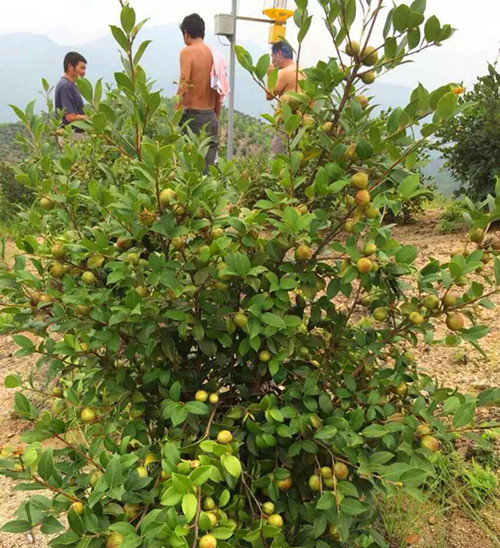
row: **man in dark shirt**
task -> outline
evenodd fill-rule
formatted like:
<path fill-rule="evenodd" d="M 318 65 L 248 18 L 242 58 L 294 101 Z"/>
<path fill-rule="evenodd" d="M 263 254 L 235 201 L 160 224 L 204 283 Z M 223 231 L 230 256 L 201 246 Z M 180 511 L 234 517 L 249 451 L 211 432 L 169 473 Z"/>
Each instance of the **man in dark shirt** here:
<path fill-rule="evenodd" d="M 76 52 L 68 52 L 64 59 L 64 74 L 58 83 L 55 90 L 55 106 L 57 111 L 64 111 L 61 125 L 65 126 L 75 121 L 87 119 L 84 113 L 84 101 L 75 83 L 77 78 L 85 76 L 87 61 L 82 55 Z M 76 133 L 83 131 L 75 128 Z"/>

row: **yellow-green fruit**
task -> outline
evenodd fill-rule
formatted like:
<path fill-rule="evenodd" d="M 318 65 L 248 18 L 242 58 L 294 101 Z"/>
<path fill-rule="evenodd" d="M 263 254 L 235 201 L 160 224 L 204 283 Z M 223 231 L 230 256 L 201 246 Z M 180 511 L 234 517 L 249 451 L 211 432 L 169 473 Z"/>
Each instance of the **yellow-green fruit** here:
<path fill-rule="evenodd" d="M 223 291 L 227 290 L 228 286 L 226 283 L 220 281 L 216 281 L 214 284 L 215 289 L 216 289 L 219 291 Z"/>
<path fill-rule="evenodd" d="M 385 307 L 378 307 L 373 311 L 373 316 L 376 321 L 384 321 L 388 316 L 389 312 L 387 308 Z"/>
<path fill-rule="evenodd" d="M 199 548 L 216 548 L 217 546 L 217 538 L 212 535 L 208 534 L 201 537 L 199 541 Z"/>
<path fill-rule="evenodd" d="M 440 301 L 438 297 L 434 295 L 427 295 L 423 301 L 423 306 L 429 310 L 434 310 L 438 308 L 440 303 Z"/>
<path fill-rule="evenodd" d="M 328 532 L 330 537 L 333 539 L 339 539 L 340 537 L 337 527 L 335 525 L 331 525 L 329 528 Z"/>
<path fill-rule="evenodd" d="M 139 255 L 136 253 L 129 253 L 126 257 L 125 261 L 131 264 L 136 265 L 139 263 Z"/>
<path fill-rule="evenodd" d="M 124 538 L 122 534 L 118 532 L 112 532 L 107 539 L 106 544 L 106 548 L 118 548 L 121 546 L 123 539 Z"/>
<path fill-rule="evenodd" d="M 88 271 L 87 271 L 83 273 L 81 277 L 82 282 L 88 285 L 94 284 L 96 282 L 96 278 L 94 274 L 92 272 Z"/>
<path fill-rule="evenodd" d="M 306 127 L 311 127 L 314 125 L 315 121 L 313 117 L 309 115 L 304 115 L 302 118 L 302 126 L 308 128 Z"/>
<path fill-rule="evenodd" d="M 217 228 L 212 229 L 211 234 L 211 239 L 214 240 L 215 240 L 222 237 L 225 233 L 223 228 L 219 227 L 215 227 Z"/>
<path fill-rule="evenodd" d="M 177 195 L 175 191 L 173 189 L 167 188 L 163 189 L 160 193 L 159 199 L 161 206 L 165 207 L 169 205 L 174 201 L 177 199 Z"/>
<path fill-rule="evenodd" d="M 309 487 L 312 491 L 319 491 L 321 488 L 321 480 L 320 476 L 316 475 L 312 475 L 309 479 L 308 483 Z"/>
<path fill-rule="evenodd" d="M 400 383 L 394 390 L 397 395 L 402 396 L 406 394 L 408 390 L 408 385 L 405 383 Z"/>
<path fill-rule="evenodd" d="M 345 48 L 345 53 L 349 56 L 354 57 L 360 54 L 361 48 L 359 43 L 355 41 L 348 41 Z"/>
<path fill-rule="evenodd" d="M 143 211 L 138 214 L 138 216 L 140 223 L 147 227 L 149 227 L 153 225 L 156 220 L 156 214 L 155 212 L 144 209 Z"/>
<path fill-rule="evenodd" d="M 137 474 L 142 478 L 148 477 L 148 473 L 146 468 L 142 466 L 138 466 L 136 469 Z"/>
<path fill-rule="evenodd" d="M 281 480 L 276 480 L 276 484 L 279 490 L 284 491 L 288 491 L 292 486 L 292 480 L 291 476 Z"/>
<path fill-rule="evenodd" d="M 91 475 L 90 480 L 90 484 L 93 488 L 96 485 L 99 479 L 103 474 L 103 472 L 99 470 L 97 470 Z"/>
<path fill-rule="evenodd" d="M 363 83 L 366 84 L 371 84 L 375 81 L 376 77 L 376 75 L 375 71 L 370 71 L 363 73 L 360 77 Z"/>
<path fill-rule="evenodd" d="M 453 307 L 456 303 L 457 299 L 455 295 L 451 293 L 447 293 L 443 298 L 443 305 L 446 309 L 447 308 Z"/>
<path fill-rule="evenodd" d="M 373 243 L 369 243 L 364 246 L 363 252 L 365 256 L 369 256 L 375 254 L 377 250 L 377 245 Z"/>
<path fill-rule="evenodd" d="M 210 524 L 212 528 L 216 526 L 218 522 L 218 519 L 215 513 L 211 512 L 206 512 L 206 514 L 210 521 Z"/>
<path fill-rule="evenodd" d="M 325 488 L 332 489 L 335 487 L 335 480 L 333 476 L 332 477 L 323 479 L 323 484 Z"/>
<path fill-rule="evenodd" d="M 349 471 L 347 467 L 344 463 L 340 462 L 336 462 L 338 463 L 335 463 L 333 471 L 335 476 L 338 480 L 344 480 L 348 477 Z"/>
<path fill-rule="evenodd" d="M 247 316 L 243 313 L 242 312 L 238 312 L 233 316 L 233 320 L 234 324 L 238 327 L 243 328 L 247 325 L 248 320 Z"/>
<path fill-rule="evenodd" d="M 76 309 L 78 312 L 79 313 L 85 315 L 89 313 L 90 311 L 90 305 L 77 305 Z"/>
<path fill-rule="evenodd" d="M 364 172 L 359 172 L 355 173 L 351 178 L 351 186 L 360 190 L 366 189 L 368 187 L 369 181 L 368 175 Z"/>
<path fill-rule="evenodd" d="M 202 509 L 205 511 L 209 511 L 215 508 L 215 502 L 213 498 L 209 496 L 205 497 L 204 497 L 202 501 Z"/>
<path fill-rule="evenodd" d="M 312 253 L 310 248 L 306 245 L 302 244 L 297 247 L 295 251 L 295 258 L 298 260 L 307 260 L 312 258 Z"/>
<path fill-rule="evenodd" d="M 434 437 L 430 435 L 426 435 L 421 438 L 420 443 L 421 447 L 429 450 L 433 452 L 437 452 L 439 449 L 439 441 Z"/>
<path fill-rule="evenodd" d="M 56 278 L 60 278 L 64 275 L 65 271 L 66 271 L 64 266 L 60 263 L 58 262 L 54 262 L 50 267 L 50 275 Z"/>
<path fill-rule="evenodd" d="M 128 520 L 132 520 L 138 516 L 141 508 L 139 504 L 127 503 L 123 506 L 127 518 Z"/>
<path fill-rule="evenodd" d="M 278 514 L 272 514 L 267 518 L 268 520 L 268 524 L 272 526 L 277 528 L 281 528 L 283 525 L 283 518 Z"/>
<path fill-rule="evenodd" d="M 364 206 L 369 204 L 371 200 L 371 198 L 370 193 L 366 190 L 359 190 L 356 194 L 354 198 L 355 198 L 355 202 L 357 205 Z"/>
<path fill-rule="evenodd" d="M 367 108 L 369 101 L 367 97 L 363 95 L 358 95 L 360 96 L 355 96 L 355 99 L 360 105 L 363 110 Z"/>
<path fill-rule="evenodd" d="M 420 424 L 415 431 L 415 437 L 421 438 L 422 437 L 427 436 L 431 434 L 431 430 L 429 426 L 426 424 Z"/>
<path fill-rule="evenodd" d="M 195 397 L 195 401 L 202 402 L 206 402 L 208 399 L 208 394 L 207 392 L 203 390 L 200 390 L 196 392 Z"/>
<path fill-rule="evenodd" d="M 359 272 L 362 273 L 367 273 L 371 271 L 372 269 L 372 263 L 370 259 L 366 258 L 361 258 L 356 262 L 356 266 Z"/>
<path fill-rule="evenodd" d="M 359 159 L 356 152 L 357 145 L 356 144 L 352 144 L 346 149 L 345 154 L 346 158 L 353 162 L 355 162 Z"/>
<path fill-rule="evenodd" d="M 157 462 L 158 462 L 161 460 L 158 455 L 153 452 L 148 452 L 145 458 L 144 464 L 145 466 L 146 467 L 151 464 Z"/>
<path fill-rule="evenodd" d="M 72 504 L 71 507 L 74 512 L 79 515 L 82 515 L 84 511 L 84 506 L 82 502 L 77 501 Z"/>
<path fill-rule="evenodd" d="M 55 203 L 51 200 L 45 197 L 42 197 L 40 201 L 40 207 L 45 211 L 49 211 L 55 208 Z"/>
<path fill-rule="evenodd" d="M 334 127 L 332 122 L 326 121 L 328 122 L 323 123 L 322 128 L 323 131 L 328 135 L 330 135 L 332 132 Z"/>
<path fill-rule="evenodd" d="M 378 209 L 374 208 L 368 208 L 365 213 L 367 218 L 370 219 L 374 219 L 378 217 L 380 213 Z"/>
<path fill-rule="evenodd" d="M 262 506 L 262 510 L 264 514 L 268 515 L 272 515 L 273 514 L 275 509 L 275 505 L 271 502 L 265 502 Z"/>
<path fill-rule="evenodd" d="M 51 249 L 51 253 L 53 258 L 56 259 L 61 259 L 67 256 L 67 252 L 64 246 L 60 244 L 55 244 Z"/>
<path fill-rule="evenodd" d="M 372 66 L 376 64 L 378 60 L 378 53 L 375 47 L 371 46 L 367 46 L 363 51 L 361 54 L 361 61 L 363 65 L 368 66 Z"/>
<path fill-rule="evenodd" d="M 423 315 L 417 312 L 411 312 L 409 315 L 409 319 L 412 324 L 415 325 L 421 325 L 424 323 L 424 319 Z"/>
<path fill-rule="evenodd" d="M 118 238 L 118 239 L 115 246 L 122 250 L 126 250 L 130 248 L 131 247 L 133 242 L 131 238 L 123 237 Z"/>
<path fill-rule="evenodd" d="M 265 363 L 270 361 L 271 357 L 270 351 L 264 350 L 260 352 L 258 358 L 259 356 L 259 361 L 260 361 Z"/>
<path fill-rule="evenodd" d="M 209 395 L 209 403 L 214 405 L 218 403 L 219 401 L 219 396 L 215 393 L 213 393 Z"/>
<path fill-rule="evenodd" d="M 183 249 L 185 245 L 185 242 L 183 238 L 179 237 L 173 237 L 171 241 L 171 245 L 174 249 L 179 250 Z"/>
<path fill-rule="evenodd" d="M 330 467 L 326 466 L 324 467 L 322 467 L 320 471 L 321 475 L 324 479 L 332 478 L 333 474 L 333 470 Z"/>
<path fill-rule="evenodd" d="M 88 408 L 85 408 L 81 411 L 80 416 L 83 422 L 91 422 L 95 420 L 96 416 L 96 415 L 95 411 L 91 408 L 86 407 Z"/>
<path fill-rule="evenodd" d="M 233 438 L 232 433 L 227 430 L 223 430 L 218 433 L 217 438 L 216 438 L 218 443 L 223 444 L 227 444 L 231 442 Z"/>
<path fill-rule="evenodd" d="M 344 230 L 348 233 L 353 233 L 355 229 L 355 225 L 354 221 L 350 220 L 347 220 L 344 225 Z"/>
<path fill-rule="evenodd" d="M 484 236 L 484 230 L 480 229 L 481 228 L 477 228 L 470 231 L 469 236 L 470 240 L 475 243 L 480 243 L 482 240 Z"/>
<path fill-rule="evenodd" d="M 458 313 L 450 313 L 452 314 L 448 314 L 446 320 L 446 324 L 449 329 L 453 331 L 459 331 L 463 329 L 465 324 L 464 316 Z"/>

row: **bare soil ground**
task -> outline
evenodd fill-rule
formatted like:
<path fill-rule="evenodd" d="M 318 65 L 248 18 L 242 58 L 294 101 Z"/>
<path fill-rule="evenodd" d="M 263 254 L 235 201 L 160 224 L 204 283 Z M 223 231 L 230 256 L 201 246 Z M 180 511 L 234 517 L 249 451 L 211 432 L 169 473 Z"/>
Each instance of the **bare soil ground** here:
<path fill-rule="evenodd" d="M 479 512 L 476 519 L 459 507 L 448 508 L 443 513 L 443 508 L 430 504 L 423 509 L 409 503 L 404 510 L 411 526 L 405 533 L 403 542 L 393 546 L 410 546 L 418 548 L 492 548 L 500 546 L 500 512 L 489 506 Z M 464 349 L 420 346 L 417 350 L 417 360 L 420 367 L 440 381 L 445 386 L 456 387 L 462 392 L 476 392 L 487 388 L 500 386 L 500 316 L 497 309 L 482 311 L 482 320 L 490 326 L 490 334 L 480 343 L 486 353 L 486 358 L 473 349 Z M 448 258 L 450 250 L 465 244 L 466 238 L 464 234 L 442 235 L 435 233 L 440 211 L 428 211 L 421 215 L 414 225 L 394 228 L 394 236 L 398 241 L 418 246 L 421 254 L 417 263 L 422 267 L 428 257 L 444 260 Z M 15 391 L 3 389 L 3 380 L 10 372 L 25 375 L 34 367 L 35 360 L 31 358 L 16 359 L 11 356 L 16 348 L 8 336 L 0 336 L 0 446 L 17 444 L 25 424 L 11 413 Z M 14 512 L 21 502 L 29 497 L 30 493 L 14 491 L 14 482 L 0 475 L 0 489 L 3 494 L 0 498 L 0 525 L 13 518 Z M 38 533 L 33 539 L 25 535 L 0 534 L 0 548 L 46 547 L 48 540 Z M 495 297 L 496 304 L 500 306 L 500 297 Z"/>

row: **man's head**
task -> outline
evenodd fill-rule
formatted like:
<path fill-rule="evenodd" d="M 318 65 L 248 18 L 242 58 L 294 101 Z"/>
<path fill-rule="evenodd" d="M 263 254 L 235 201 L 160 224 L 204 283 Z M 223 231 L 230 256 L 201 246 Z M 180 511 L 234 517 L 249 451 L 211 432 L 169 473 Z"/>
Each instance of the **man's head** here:
<path fill-rule="evenodd" d="M 87 62 L 85 58 L 80 54 L 76 52 L 70 52 L 65 55 L 63 63 L 64 68 L 64 72 L 74 79 L 76 78 L 85 76 Z"/>
<path fill-rule="evenodd" d="M 293 59 L 293 51 L 290 45 L 284 41 L 280 41 L 272 45 L 272 50 L 271 61 L 275 67 L 280 68 L 289 64 Z"/>
<path fill-rule="evenodd" d="M 205 22 L 198 14 L 194 13 L 193 14 L 186 16 L 182 22 L 180 28 L 183 34 L 184 40 L 186 44 L 195 39 L 204 39 L 205 35 Z"/>

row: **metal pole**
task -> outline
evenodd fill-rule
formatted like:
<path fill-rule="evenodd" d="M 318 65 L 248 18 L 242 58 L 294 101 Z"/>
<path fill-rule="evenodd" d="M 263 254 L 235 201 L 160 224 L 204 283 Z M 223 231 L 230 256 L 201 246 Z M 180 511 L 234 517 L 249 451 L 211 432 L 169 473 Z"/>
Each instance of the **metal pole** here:
<path fill-rule="evenodd" d="M 234 32 L 231 38 L 230 63 L 230 87 L 231 91 L 229 96 L 228 117 L 227 146 L 227 160 L 230 161 L 233 157 L 233 145 L 234 123 L 234 107 L 235 85 L 236 55 L 235 57 L 236 32 L 237 20 L 237 0 L 232 0 L 232 14 L 234 22 Z"/>

